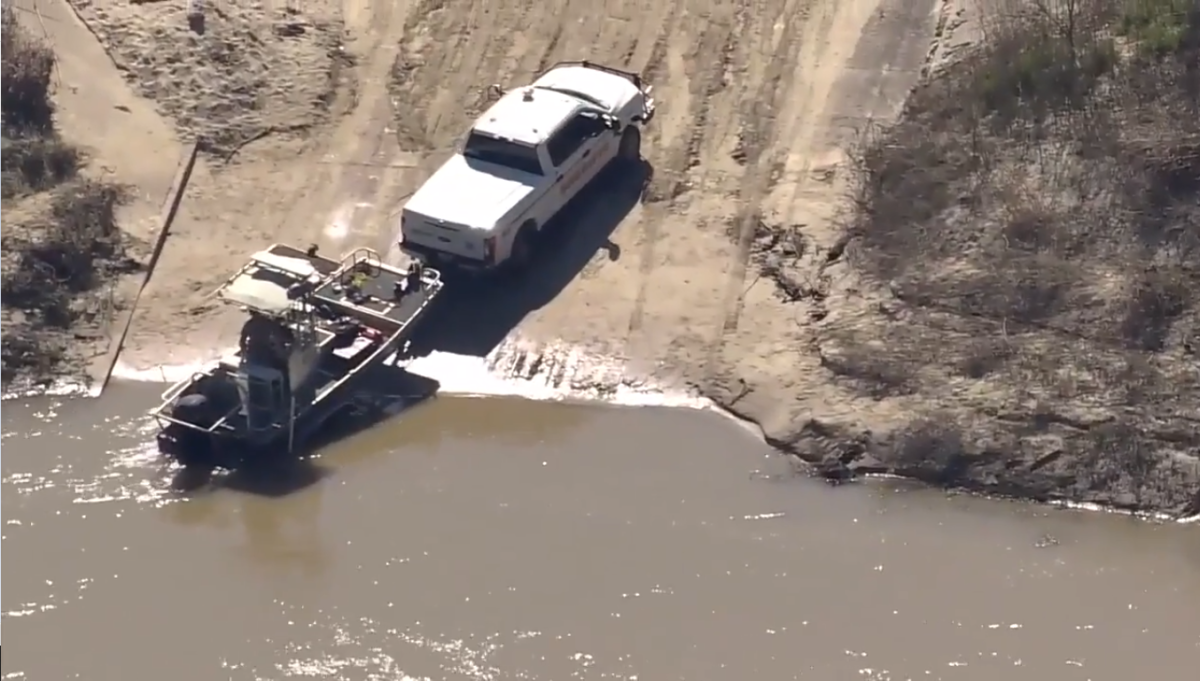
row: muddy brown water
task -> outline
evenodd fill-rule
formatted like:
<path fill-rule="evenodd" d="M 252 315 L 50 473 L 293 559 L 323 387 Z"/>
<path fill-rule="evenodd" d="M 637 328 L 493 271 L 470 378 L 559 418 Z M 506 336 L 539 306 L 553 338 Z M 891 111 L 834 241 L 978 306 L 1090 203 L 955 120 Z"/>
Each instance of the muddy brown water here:
<path fill-rule="evenodd" d="M 711 413 L 653 408 L 628 409 L 496 399 L 441 398 L 326 450 L 311 476 L 297 476 L 295 491 L 230 480 L 205 493 L 171 492 L 172 473 L 152 455 L 142 414 L 158 388 L 136 384 L 115 386 L 103 400 L 5 402 L 3 410 L 3 630 L 10 649 L 2 658 L 4 679 L 178 680 L 318 678 L 322 679 L 625 680 L 1045 679 L 1054 681 L 1190 677 L 1200 663 L 1200 534 L 1195 526 L 1157 525 L 1121 517 L 959 497 L 884 481 L 836 490 L 803 478 L 743 429 Z"/>

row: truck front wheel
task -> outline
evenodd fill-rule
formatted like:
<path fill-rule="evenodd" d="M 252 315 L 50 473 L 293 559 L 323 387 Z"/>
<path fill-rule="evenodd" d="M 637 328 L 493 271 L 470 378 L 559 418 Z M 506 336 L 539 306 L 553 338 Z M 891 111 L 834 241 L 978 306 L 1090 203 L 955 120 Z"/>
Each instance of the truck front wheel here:
<path fill-rule="evenodd" d="M 619 160 L 625 163 L 632 164 L 641 161 L 640 145 L 641 139 L 640 129 L 634 125 L 630 125 L 625 128 L 622 134 L 619 144 L 618 155 Z"/>

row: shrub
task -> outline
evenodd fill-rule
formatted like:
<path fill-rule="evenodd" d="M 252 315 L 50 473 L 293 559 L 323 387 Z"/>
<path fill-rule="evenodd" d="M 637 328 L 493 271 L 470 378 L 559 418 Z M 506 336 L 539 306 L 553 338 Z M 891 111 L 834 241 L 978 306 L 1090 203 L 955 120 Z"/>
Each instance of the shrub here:
<path fill-rule="evenodd" d="M 0 99 L 0 111 L 5 132 L 13 137 L 30 132 L 46 133 L 51 130 L 53 109 L 50 97 L 50 85 L 56 58 L 49 47 L 29 35 L 18 26 L 14 10 L 6 5 L 0 12 L 0 51 L 2 58 L 2 81 L 3 93 Z"/>

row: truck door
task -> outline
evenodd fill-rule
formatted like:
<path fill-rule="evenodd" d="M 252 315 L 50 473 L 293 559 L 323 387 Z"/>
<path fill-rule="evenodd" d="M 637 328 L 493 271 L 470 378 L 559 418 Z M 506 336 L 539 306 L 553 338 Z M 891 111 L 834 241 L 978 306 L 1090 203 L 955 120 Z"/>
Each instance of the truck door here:
<path fill-rule="evenodd" d="M 588 185 L 612 158 L 615 139 L 605 122 L 597 116 L 582 112 L 563 125 L 548 141 L 547 150 L 551 161 L 555 167 L 555 184 L 551 192 L 555 213 Z"/>

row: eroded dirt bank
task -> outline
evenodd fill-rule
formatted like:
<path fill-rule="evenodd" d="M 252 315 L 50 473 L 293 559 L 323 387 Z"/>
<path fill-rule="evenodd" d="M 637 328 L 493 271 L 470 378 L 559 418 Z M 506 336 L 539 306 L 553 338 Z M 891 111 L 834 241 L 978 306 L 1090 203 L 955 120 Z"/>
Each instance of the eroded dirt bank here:
<path fill-rule="evenodd" d="M 570 343 L 626 360 L 632 372 L 690 384 L 733 412 L 759 423 L 771 442 L 838 478 L 864 471 L 896 472 L 932 482 L 1043 499 L 1061 498 L 1178 512 L 1197 495 L 1198 380 L 1187 347 L 1197 328 L 1190 300 L 1157 335 L 1122 334 L 1110 321 L 1140 298 L 1154 267 L 1177 283 L 1195 276 L 1169 248 L 1131 253 L 1128 239 L 1107 247 L 1023 247 L 1020 225 L 1046 222 L 1013 212 L 1063 170 L 1035 151 L 1067 147 L 1033 143 L 1026 125 L 998 129 L 973 123 L 980 111 L 946 113 L 927 87 L 904 119 L 920 136 L 874 138 L 909 155 L 855 154 L 866 127 L 895 119 L 914 85 L 983 34 L 978 6 L 932 0 L 820 0 L 528 1 L 314 2 L 289 5 L 211 3 L 203 35 L 186 23 L 181 2 L 143 4 L 80 0 L 75 5 L 117 63 L 126 86 L 151 101 L 181 137 L 200 133 L 209 142 L 159 268 L 135 321 L 126 361 L 143 365 L 193 361 L 235 330 L 207 295 L 247 253 L 275 241 L 319 244 L 330 252 L 395 245 L 394 215 L 402 200 L 440 163 L 485 101 L 486 84 L 521 82 L 557 60 L 586 58 L 642 71 L 655 85 L 660 111 L 644 142 L 647 177 L 628 177 L 582 209 L 562 239 L 548 246 L 543 269 L 500 299 L 459 294 L 439 349 L 485 357 L 514 331 L 533 347 Z M 1023 156 L 993 154 L 984 174 L 974 143 L 1030 150 Z M 1047 208 L 1056 217 L 1091 199 L 1077 190 L 1071 203 Z M 1180 212 L 1163 234 L 1193 234 Z M 1139 205 L 1109 203 L 1110 213 L 1137 211 Z M 877 185 L 893 204 L 862 190 Z"/>
<path fill-rule="evenodd" d="M 751 249 L 764 276 L 798 315 L 812 373 L 806 378 L 782 371 L 754 382 L 735 366 L 721 381 L 699 383 L 717 400 L 767 426 L 768 437 L 778 446 L 817 464 L 821 473 L 840 480 L 860 472 L 896 473 L 936 484 L 1044 500 L 1069 500 L 1180 514 L 1200 511 L 1200 267 L 1200 136 L 1195 61 L 1200 44 L 1200 15 L 1192 5 L 1165 0 L 1157 3 L 1034 3 L 1018 13 L 1010 5 L 980 17 L 943 10 L 937 29 L 944 37 L 967 21 L 988 20 L 978 45 L 937 68 L 909 97 L 898 123 L 868 131 L 841 167 L 849 174 L 849 200 L 837 240 L 822 239 L 810 225 L 759 217 Z"/>

